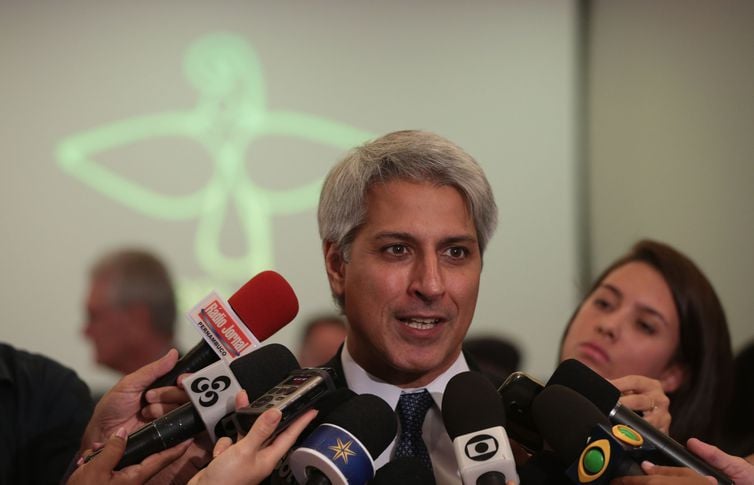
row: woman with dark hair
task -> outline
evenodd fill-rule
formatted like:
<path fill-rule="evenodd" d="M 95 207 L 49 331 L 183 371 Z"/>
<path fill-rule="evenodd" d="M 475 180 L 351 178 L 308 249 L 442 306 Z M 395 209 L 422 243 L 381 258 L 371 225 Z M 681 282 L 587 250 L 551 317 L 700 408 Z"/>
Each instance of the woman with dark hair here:
<path fill-rule="evenodd" d="M 724 414 L 732 386 L 732 350 L 726 318 L 721 304 L 710 282 L 690 259 L 668 245 L 649 240 L 641 240 L 630 251 L 607 268 L 596 281 L 570 320 L 562 339 L 560 359 L 576 358 L 613 383 L 622 393 L 621 402 L 626 406 L 642 413 L 648 421 L 683 444 L 692 436 L 714 444 L 719 443 Z"/>

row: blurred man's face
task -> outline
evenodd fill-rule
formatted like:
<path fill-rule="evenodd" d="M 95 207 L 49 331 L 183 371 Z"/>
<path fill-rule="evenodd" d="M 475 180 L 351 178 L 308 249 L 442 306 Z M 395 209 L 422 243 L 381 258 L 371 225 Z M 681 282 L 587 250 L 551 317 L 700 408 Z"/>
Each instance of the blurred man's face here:
<path fill-rule="evenodd" d="M 301 349 L 299 362 L 301 367 L 313 367 L 324 364 L 336 354 L 338 349 L 345 339 L 346 331 L 341 322 L 324 322 L 318 324 L 312 328 L 303 344 Z"/>
<path fill-rule="evenodd" d="M 128 313 L 126 309 L 112 304 L 109 281 L 104 278 L 94 278 L 91 282 L 89 293 L 86 302 L 86 322 L 84 326 L 84 334 L 92 343 L 94 347 L 95 359 L 97 363 L 115 370 L 121 372 L 125 362 L 129 360 L 128 344 L 124 339 L 124 332 L 128 324 Z"/>
<path fill-rule="evenodd" d="M 475 225 L 461 194 L 453 187 L 403 181 L 393 181 L 370 188 L 367 197 L 367 214 L 365 224 L 360 227 L 352 245 L 348 262 L 343 261 L 338 248 L 327 242 L 325 246 L 326 265 L 333 294 L 344 296 L 344 308 L 348 323 L 347 345 L 351 356 L 368 372 L 388 382 L 404 387 L 418 387 L 428 384 L 452 365 L 460 353 L 462 341 L 471 323 L 477 299 L 481 268 L 481 258 Z"/>

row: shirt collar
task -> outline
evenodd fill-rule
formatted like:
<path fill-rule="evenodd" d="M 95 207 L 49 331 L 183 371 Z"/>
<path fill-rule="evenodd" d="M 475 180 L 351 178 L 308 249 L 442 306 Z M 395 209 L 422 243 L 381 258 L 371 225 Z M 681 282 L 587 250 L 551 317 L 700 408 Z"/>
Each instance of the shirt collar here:
<path fill-rule="evenodd" d="M 448 369 L 427 385 L 421 388 L 400 388 L 371 375 L 356 363 L 348 351 L 347 346 L 344 344 L 341 356 L 344 376 L 349 388 L 358 394 L 368 393 L 376 395 L 383 399 L 395 410 L 401 393 L 411 393 L 425 388 L 430 393 L 437 407 L 441 409 L 443 393 L 449 380 L 456 374 L 470 370 L 462 352 Z"/>

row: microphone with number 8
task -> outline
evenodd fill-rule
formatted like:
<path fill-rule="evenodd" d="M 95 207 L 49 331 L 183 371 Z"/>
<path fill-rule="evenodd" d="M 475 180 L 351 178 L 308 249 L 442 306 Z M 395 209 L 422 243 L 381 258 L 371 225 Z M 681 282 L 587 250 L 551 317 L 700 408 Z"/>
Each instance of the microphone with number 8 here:
<path fill-rule="evenodd" d="M 268 344 L 251 353 L 233 361 L 228 368 L 223 361 L 210 366 L 190 377 L 194 378 L 187 390 L 192 400 L 130 434 L 127 440 L 125 452 L 116 469 L 139 463 L 152 454 L 170 448 L 207 429 L 214 441 L 215 434 L 223 434 L 219 425 L 222 417 L 232 412 L 236 393 L 243 388 L 252 400 L 263 394 L 298 366 L 296 359 L 288 349 L 279 344 Z M 87 461 L 97 454 L 87 456 Z M 203 385 L 193 386 L 197 381 Z"/>

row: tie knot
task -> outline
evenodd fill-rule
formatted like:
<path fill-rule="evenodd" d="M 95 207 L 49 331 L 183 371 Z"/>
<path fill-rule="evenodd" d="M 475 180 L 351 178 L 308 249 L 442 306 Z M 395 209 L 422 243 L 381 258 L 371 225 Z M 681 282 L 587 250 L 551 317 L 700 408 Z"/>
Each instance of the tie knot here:
<path fill-rule="evenodd" d="M 430 394 L 425 388 L 420 391 L 412 393 L 402 393 L 399 399 L 397 407 L 397 411 L 401 424 L 402 429 L 420 430 L 427 412 L 434 402 Z"/>

